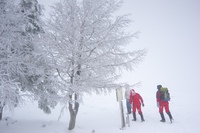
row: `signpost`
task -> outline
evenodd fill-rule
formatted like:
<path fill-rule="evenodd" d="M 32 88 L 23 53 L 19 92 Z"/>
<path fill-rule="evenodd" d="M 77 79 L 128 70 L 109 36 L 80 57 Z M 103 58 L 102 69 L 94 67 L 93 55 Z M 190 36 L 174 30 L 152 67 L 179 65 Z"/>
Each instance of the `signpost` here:
<path fill-rule="evenodd" d="M 119 129 L 123 130 L 125 126 L 125 121 L 124 114 L 123 103 L 122 99 L 123 101 L 123 94 L 122 89 L 120 86 L 117 90 L 116 88 L 116 94 L 117 100 L 119 103 L 120 110 L 121 124 L 121 128 Z"/>

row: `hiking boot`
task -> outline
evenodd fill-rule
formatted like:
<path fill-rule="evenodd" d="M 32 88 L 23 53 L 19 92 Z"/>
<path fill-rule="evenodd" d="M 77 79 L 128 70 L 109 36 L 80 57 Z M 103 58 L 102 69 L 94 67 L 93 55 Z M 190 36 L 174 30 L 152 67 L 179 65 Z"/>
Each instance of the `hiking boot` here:
<path fill-rule="evenodd" d="M 171 114 L 171 112 L 167 112 L 168 115 L 170 119 L 170 121 L 174 119 L 173 118 Z"/>
<path fill-rule="evenodd" d="M 161 118 L 160 122 L 161 120 L 161 122 L 165 122 L 165 118 L 163 112 L 160 112 Z"/>
<path fill-rule="evenodd" d="M 141 122 L 144 122 L 145 121 L 142 113 L 140 114 L 141 118 Z"/>
<path fill-rule="evenodd" d="M 166 121 L 162 119 L 161 121 L 160 119 L 160 122 L 164 122 Z"/>
<path fill-rule="evenodd" d="M 170 119 L 170 121 L 172 124 L 174 120 L 172 119 Z"/>
<path fill-rule="evenodd" d="M 136 121 L 136 113 L 133 112 L 133 120 L 131 121 Z"/>

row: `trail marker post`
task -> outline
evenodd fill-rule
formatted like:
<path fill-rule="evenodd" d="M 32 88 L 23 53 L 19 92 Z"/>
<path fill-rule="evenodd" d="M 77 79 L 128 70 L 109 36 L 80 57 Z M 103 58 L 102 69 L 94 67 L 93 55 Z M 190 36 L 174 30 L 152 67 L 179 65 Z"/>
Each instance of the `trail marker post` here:
<path fill-rule="evenodd" d="M 121 124 L 121 128 L 119 128 L 123 130 L 123 128 L 124 128 L 126 124 L 125 123 L 124 113 L 123 104 L 123 100 L 122 102 L 123 98 L 123 95 L 122 88 L 120 87 L 116 89 L 116 96 L 117 100 L 119 103 L 120 110 Z"/>

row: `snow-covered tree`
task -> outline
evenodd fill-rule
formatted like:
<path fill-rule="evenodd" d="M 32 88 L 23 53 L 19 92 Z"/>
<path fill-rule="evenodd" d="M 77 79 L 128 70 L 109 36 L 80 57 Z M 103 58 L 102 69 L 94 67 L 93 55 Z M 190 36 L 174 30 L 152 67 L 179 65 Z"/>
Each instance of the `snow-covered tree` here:
<path fill-rule="evenodd" d="M 22 12 L 25 17 L 25 20 L 26 22 L 24 26 L 25 26 L 25 31 L 26 33 L 37 34 L 43 32 L 43 29 L 41 23 L 41 19 L 40 17 L 42 13 L 42 6 L 36 1 L 38 0 L 21 0 L 20 7 L 21 12 Z"/>
<path fill-rule="evenodd" d="M 59 92 L 59 96 L 63 99 L 62 102 L 68 102 L 68 104 L 70 115 L 70 120 L 68 129 L 71 130 L 75 127 L 76 119 L 80 102 L 84 93 L 88 93 L 91 94 L 94 90 L 98 93 L 115 89 L 121 84 L 115 82 L 120 76 L 123 69 L 132 70 L 135 65 L 139 63 L 144 56 L 146 52 L 145 50 L 125 51 L 126 46 L 136 34 L 134 33 L 127 33 L 126 30 L 131 21 L 128 17 L 128 15 L 124 15 L 115 17 L 114 14 L 122 5 L 122 1 L 118 0 L 61 0 L 61 1 L 52 6 L 52 10 L 50 14 L 50 18 L 46 24 L 46 33 L 44 39 L 45 48 L 49 53 L 49 55 L 56 70 L 57 77 L 57 81 L 60 85 Z"/>
<path fill-rule="evenodd" d="M 19 22 L 21 16 L 18 15 L 16 5 L 14 5 L 14 1 L 10 0 L 1 0 L 0 5 L 0 55 L 0 109 L 1 117 L 0 117 L 2 120 L 3 107 L 6 106 L 11 110 L 17 105 L 20 98 L 18 93 L 19 85 L 15 78 L 11 77 L 13 76 L 10 74 L 14 72 L 13 67 L 15 67 L 17 60 L 15 59 L 17 59 L 14 53 L 15 53 L 15 49 L 18 49 L 14 47 L 18 45 L 18 37 L 20 36 L 19 29 L 17 25 Z"/>
<path fill-rule="evenodd" d="M 24 45 L 25 51 L 29 51 L 26 54 L 28 57 L 26 61 L 26 64 L 24 64 L 24 69 L 26 69 L 24 75 L 20 75 L 20 82 L 22 85 L 23 91 L 27 91 L 33 93 L 35 99 L 38 100 L 38 107 L 42 109 L 45 113 L 50 113 L 50 107 L 54 107 L 56 105 L 56 101 L 51 101 L 52 98 L 46 98 L 46 93 L 53 95 L 55 93 L 51 86 L 53 82 L 51 79 L 50 75 L 53 75 L 46 59 L 45 55 L 42 50 L 38 41 L 41 37 L 36 35 L 41 35 L 41 33 L 44 33 L 42 26 L 42 21 L 40 17 L 42 13 L 42 6 L 36 1 L 38 0 L 21 0 L 20 5 L 20 10 L 22 13 L 25 19 L 24 20 L 24 26 L 23 24 L 24 30 L 23 35 L 24 35 L 27 41 Z"/>
<path fill-rule="evenodd" d="M 39 17 L 41 10 L 38 5 L 37 1 L 33 0 L 31 2 L 27 0 L 26 1 L 22 0 L 22 2 L 13 0 L 1 0 L 0 3 L 0 64 L 0 107 L 1 119 L 2 117 L 2 112 L 4 106 L 8 107 L 11 112 L 22 100 L 22 96 L 26 96 L 28 92 L 33 92 L 34 88 L 40 83 L 41 85 L 41 79 L 39 82 L 39 76 L 44 75 L 45 77 L 45 69 L 43 64 L 45 63 L 44 59 L 38 47 L 35 39 L 38 37 L 38 33 L 42 32 L 41 23 Z"/>

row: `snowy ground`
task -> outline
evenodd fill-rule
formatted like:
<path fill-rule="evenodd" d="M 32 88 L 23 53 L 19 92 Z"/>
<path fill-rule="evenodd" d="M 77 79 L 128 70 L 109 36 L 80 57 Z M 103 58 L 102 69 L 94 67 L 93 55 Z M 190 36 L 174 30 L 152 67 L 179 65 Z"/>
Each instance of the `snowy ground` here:
<path fill-rule="evenodd" d="M 120 122 L 120 116 L 119 103 L 116 101 L 115 92 L 108 95 L 100 95 L 86 96 L 83 104 L 81 104 L 79 112 L 77 119 L 76 127 L 74 130 L 70 131 L 67 130 L 68 124 L 68 113 L 67 109 L 59 121 L 58 122 L 58 118 L 60 111 L 60 107 L 53 110 L 52 114 L 48 115 L 43 113 L 41 110 L 37 109 L 37 104 L 29 103 L 22 107 L 16 109 L 14 113 L 10 113 L 4 110 L 4 118 L 9 117 L 8 121 L 0 121 L 0 133 L 92 133 L 92 130 L 95 130 L 95 133 L 123 133 L 121 132 L 132 133 L 134 132 L 139 133 L 193 133 L 199 132 L 200 129 L 199 122 L 200 105 L 197 103 L 198 99 L 197 94 L 190 94 L 191 97 L 189 98 L 186 93 L 172 95 L 172 99 L 170 103 L 170 108 L 173 116 L 175 120 L 173 124 L 170 124 L 168 117 L 166 115 L 167 122 L 163 123 L 159 122 L 160 118 L 157 107 L 156 106 L 154 94 L 149 95 L 149 94 L 143 92 L 139 93 L 143 96 L 145 103 L 145 107 L 142 108 L 145 120 L 145 122 L 141 122 L 139 117 L 137 114 L 138 121 L 136 122 L 130 121 L 130 127 L 127 126 L 124 130 L 120 130 L 121 123 Z M 123 102 L 125 108 L 125 99 Z M 133 115 L 130 115 L 131 120 Z"/>

